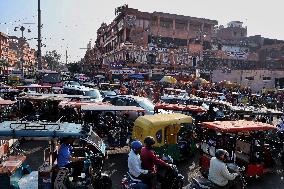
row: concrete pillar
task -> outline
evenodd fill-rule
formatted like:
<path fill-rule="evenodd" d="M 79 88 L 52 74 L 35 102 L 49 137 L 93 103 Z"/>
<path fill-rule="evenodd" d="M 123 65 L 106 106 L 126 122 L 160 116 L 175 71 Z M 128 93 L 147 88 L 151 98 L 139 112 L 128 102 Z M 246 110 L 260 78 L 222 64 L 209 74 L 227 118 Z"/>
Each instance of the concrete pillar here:
<path fill-rule="evenodd" d="M 126 42 L 126 28 L 124 28 L 123 33 L 123 41 Z"/>
<path fill-rule="evenodd" d="M 173 29 L 172 27 L 173 31 L 173 38 L 175 36 L 175 32 L 176 28 L 175 23 L 175 19 L 173 19 Z"/>
<path fill-rule="evenodd" d="M 158 20 L 157 33 L 157 37 L 159 35 L 160 25 L 160 17 L 158 17 L 158 18 L 157 22 Z"/>
<path fill-rule="evenodd" d="M 190 29 L 190 22 L 188 19 L 187 24 L 187 45 L 189 48 L 189 43 Z"/>

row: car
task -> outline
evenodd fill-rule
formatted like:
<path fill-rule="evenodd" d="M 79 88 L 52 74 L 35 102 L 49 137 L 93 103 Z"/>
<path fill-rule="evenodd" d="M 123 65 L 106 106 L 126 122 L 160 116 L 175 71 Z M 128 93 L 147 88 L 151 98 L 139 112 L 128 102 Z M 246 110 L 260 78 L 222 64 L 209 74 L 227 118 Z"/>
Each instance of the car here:
<path fill-rule="evenodd" d="M 81 95 L 91 97 L 91 101 L 101 102 L 103 99 L 103 98 L 99 90 L 97 89 L 95 89 L 86 87 L 84 88 L 80 90 L 79 90 L 78 94 Z"/>
<path fill-rule="evenodd" d="M 75 81 L 65 81 L 63 84 L 63 93 L 70 94 L 72 94 L 74 90 L 75 90 L 81 86 L 80 83 L 79 83 Z"/>
<path fill-rule="evenodd" d="M 100 91 L 101 94 L 103 98 L 107 97 L 108 96 L 116 96 L 117 95 L 115 91 Z"/>
<path fill-rule="evenodd" d="M 155 104 L 147 98 L 143 97 L 136 96 L 130 95 L 118 95 L 116 96 L 106 96 L 103 100 L 103 102 L 108 102 L 114 105 L 119 106 L 134 106 L 143 108 L 145 111 L 145 115 L 152 115 L 156 112 L 154 112 Z M 130 118 L 133 119 L 137 118 L 137 114 L 133 114 L 133 116 L 130 112 Z M 166 111 L 162 110 L 161 109 L 159 113 L 167 113 Z"/>

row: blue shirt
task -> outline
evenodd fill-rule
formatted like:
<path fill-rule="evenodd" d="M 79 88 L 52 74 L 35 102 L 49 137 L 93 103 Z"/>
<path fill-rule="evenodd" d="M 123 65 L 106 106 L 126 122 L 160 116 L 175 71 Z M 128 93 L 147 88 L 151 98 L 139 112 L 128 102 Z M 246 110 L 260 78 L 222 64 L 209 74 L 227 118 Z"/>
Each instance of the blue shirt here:
<path fill-rule="evenodd" d="M 72 146 L 69 144 L 65 144 L 63 143 L 60 147 L 58 154 L 57 161 L 57 163 L 59 167 L 63 167 L 67 165 L 69 162 L 70 164 L 70 159 L 72 151 Z"/>

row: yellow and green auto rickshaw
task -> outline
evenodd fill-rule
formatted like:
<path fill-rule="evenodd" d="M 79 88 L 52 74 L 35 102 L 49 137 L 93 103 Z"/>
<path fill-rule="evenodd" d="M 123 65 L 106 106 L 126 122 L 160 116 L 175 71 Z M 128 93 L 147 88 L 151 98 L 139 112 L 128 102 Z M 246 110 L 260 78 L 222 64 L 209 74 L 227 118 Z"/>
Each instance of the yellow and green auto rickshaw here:
<path fill-rule="evenodd" d="M 160 114 L 141 116 L 136 119 L 134 124 L 132 136 L 132 140 L 139 140 L 142 142 L 144 141 L 145 137 L 150 136 L 154 137 L 156 142 L 154 146 L 155 151 L 159 155 L 169 155 L 175 160 L 179 161 L 184 159 L 190 155 L 196 150 L 195 137 L 196 136 L 193 125 L 193 121 L 192 117 L 182 114 L 176 113 L 174 114 Z"/>

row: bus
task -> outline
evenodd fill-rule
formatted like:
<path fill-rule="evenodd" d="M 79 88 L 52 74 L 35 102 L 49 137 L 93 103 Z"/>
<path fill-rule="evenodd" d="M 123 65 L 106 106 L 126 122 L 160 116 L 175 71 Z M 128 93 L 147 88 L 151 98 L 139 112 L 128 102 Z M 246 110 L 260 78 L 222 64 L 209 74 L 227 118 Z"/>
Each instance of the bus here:
<path fill-rule="evenodd" d="M 37 72 L 37 79 L 40 85 L 47 86 L 59 87 L 63 87 L 63 84 L 61 80 L 61 74 L 55 71 L 45 70 L 41 70 Z"/>

